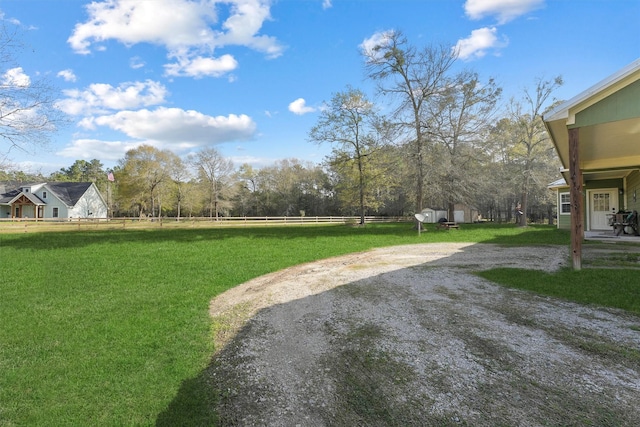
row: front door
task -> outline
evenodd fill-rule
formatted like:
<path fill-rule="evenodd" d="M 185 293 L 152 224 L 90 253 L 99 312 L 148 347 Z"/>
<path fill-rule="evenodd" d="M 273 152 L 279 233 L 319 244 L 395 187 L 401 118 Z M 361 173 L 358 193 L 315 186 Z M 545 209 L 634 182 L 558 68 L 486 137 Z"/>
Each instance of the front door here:
<path fill-rule="evenodd" d="M 609 220 L 609 215 L 617 211 L 618 201 L 617 190 L 593 190 L 590 192 L 589 205 L 589 230 L 605 230 L 610 229 Z"/>

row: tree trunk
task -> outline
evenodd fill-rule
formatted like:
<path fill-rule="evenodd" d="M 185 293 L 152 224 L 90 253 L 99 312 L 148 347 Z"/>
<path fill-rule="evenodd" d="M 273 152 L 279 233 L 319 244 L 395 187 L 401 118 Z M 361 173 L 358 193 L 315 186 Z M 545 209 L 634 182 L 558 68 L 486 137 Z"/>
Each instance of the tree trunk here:
<path fill-rule="evenodd" d="M 359 177 L 359 192 L 360 214 L 360 225 L 365 225 L 365 217 L 364 194 L 364 175 L 362 163 L 362 159 L 360 158 L 358 159 Z"/>
<path fill-rule="evenodd" d="M 526 189 L 522 194 L 522 199 L 520 211 L 521 213 L 519 219 L 519 224 L 522 228 L 527 226 L 527 215 L 528 195 Z"/>
<path fill-rule="evenodd" d="M 448 202 L 448 221 L 453 222 L 455 221 L 455 205 L 452 201 Z"/>

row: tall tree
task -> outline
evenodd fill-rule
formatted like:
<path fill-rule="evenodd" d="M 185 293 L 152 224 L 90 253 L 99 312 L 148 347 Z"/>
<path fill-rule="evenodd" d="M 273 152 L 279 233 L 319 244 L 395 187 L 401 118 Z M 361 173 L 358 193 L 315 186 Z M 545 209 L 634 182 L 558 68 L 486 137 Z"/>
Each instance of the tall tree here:
<path fill-rule="evenodd" d="M 8 21 L 4 19 L 0 25 L 0 169 L 9 166 L 9 157 L 12 150 L 16 149 L 28 152 L 47 143 L 50 136 L 65 122 L 63 113 L 54 106 L 57 99 L 57 90 L 43 77 L 33 77 L 29 75 L 17 63 L 18 52 L 24 50 L 17 31 L 8 26 Z"/>
<path fill-rule="evenodd" d="M 124 205 L 137 207 L 141 215 L 149 208 L 152 218 L 159 212 L 155 209 L 159 203 L 159 198 L 162 188 L 169 180 L 171 167 L 174 163 L 177 156 L 169 150 L 160 150 L 149 145 L 142 145 L 126 152 L 124 159 L 120 160 L 120 170 L 118 171 L 119 183 L 118 193 Z"/>
<path fill-rule="evenodd" d="M 179 220 L 181 216 L 182 203 L 189 192 L 187 187 L 190 176 L 188 168 L 186 168 L 183 161 L 179 157 L 175 156 L 170 159 L 168 165 L 168 174 L 172 187 L 172 196 L 175 200 L 176 216 Z"/>
<path fill-rule="evenodd" d="M 516 126 L 516 146 L 521 165 L 521 209 L 524 214 L 520 216 L 520 226 L 527 226 L 527 217 L 528 199 L 532 185 L 537 182 L 535 172 L 544 168 L 540 166 L 557 163 L 552 144 L 543 122 L 543 114 L 550 106 L 550 99 L 554 90 L 563 84 L 562 78 L 558 76 L 551 80 L 536 79 L 534 90 L 524 89 L 522 100 L 512 100 L 510 104 L 510 111 L 511 119 Z"/>
<path fill-rule="evenodd" d="M 495 119 L 496 107 L 502 91 L 491 78 L 488 82 L 481 82 L 477 74 L 469 71 L 463 71 L 437 94 L 433 96 L 426 111 L 424 132 L 440 146 L 442 155 L 438 162 L 438 174 L 434 179 L 438 181 L 445 201 L 448 206 L 449 217 L 453 219 L 455 202 L 469 204 L 475 196 L 477 189 L 477 181 L 472 171 L 479 162 L 478 156 L 481 144 Z"/>
<path fill-rule="evenodd" d="M 373 46 L 364 48 L 362 52 L 369 77 L 378 83 L 378 93 L 394 97 L 398 102 L 394 112 L 395 121 L 408 131 L 408 140 L 412 150 L 412 163 L 415 169 L 415 209 L 420 212 L 423 207 L 426 166 L 425 158 L 429 140 L 424 133 L 423 120 L 428 101 L 441 90 L 446 81 L 447 74 L 457 58 L 457 54 L 449 47 L 442 45 L 433 45 L 419 49 L 410 44 L 400 31 L 389 31 L 384 34 L 381 41 Z"/>
<path fill-rule="evenodd" d="M 371 170 L 375 154 L 382 144 L 386 134 L 387 127 L 377 113 L 373 103 L 369 101 L 362 91 L 350 87 L 344 92 L 339 92 L 334 95 L 326 109 L 322 110 L 318 122 L 309 133 L 309 139 L 316 143 L 328 143 L 334 146 L 330 161 L 335 166 L 343 170 L 342 176 L 355 184 L 345 186 L 356 188 L 357 202 L 359 208 L 360 224 L 364 225 L 367 205 L 375 202 L 374 198 L 369 198 L 369 180 L 376 171 Z M 354 174 L 349 174 L 348 170 L 353 170 Z"/>
<path fill-rule="evenodd" d="M 103 168 L 103 164 L 97 159 L 92 159 L 91 161 L 81 160 L 76 160 L 69 168 L 61 168 L 59 171 L 52 174 L 51 178 L 59 181 L 84 182 L 92 182 L 96 183 L 103 182 L 106 178 L 106 174 Z"/>
<path fill-rule="evenodd" d="M 206 148 L 188 158 L 190 162 L 196 169 L 201 182 L 205 183 L 208 189 L 209 201 L 209 216 L 218 218 L 222 205 L 223 197 L 231 188 L 230 180 L 232 176 L 234 167 L 232 161 L 224 158 L 215 148 Z"/>
<path fill-rule="evenodd" d="M 328 179 L 326 174 L 319 165 L 315 165 L 308 162 L 302 162 L 296 159 L 282 159 L 267 167 L 261 168 L 254 176 L 257 191 L 255 195 L 257 200 L 259 214 L 266 215 L 291 216 L 306 215 L 318 215 L 327 210 L 330 203 L 326 199 L 331 199 L 332 195 L 328 185 Z"/>
<path fill-rule="evenodd" d="M 480 193 L 479 203 L 490 219 L 499 222 L 512 220 L 516 203 L 520 200 L 520 166 L 515 144 L 518 127 L 507 117 L 503 117 L 494 123 L 481 146 L 482 162 L 482 169 L 483 173 L 479 174 Z"/>
<path fill-rule="evenodd" d="M 245 216 L 257 216 L 259 211 L 258 200 L 259 189 L 258 172 L 250 164 L 244 164 L 239 167 L 235 177 L 238 188 L 236 192 L 236 204 L 235 209 L 236 215 Z"/>

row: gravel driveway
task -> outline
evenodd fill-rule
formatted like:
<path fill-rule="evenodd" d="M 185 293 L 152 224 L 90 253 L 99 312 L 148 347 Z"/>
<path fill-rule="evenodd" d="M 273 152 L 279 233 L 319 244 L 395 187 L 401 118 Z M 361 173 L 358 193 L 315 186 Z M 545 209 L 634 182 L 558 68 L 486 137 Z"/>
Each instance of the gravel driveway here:
<path fill-rule="evenodd" d="M 501 266 L 553 271 L 566 264 L 568 253 L 566 246 L 510 247 L 486 244 L 455 244 L 447 243 L 391 247 L 301 265 L 252 280 L 213 299 L 210 312 L 217 327 L 216 343 L 218 350 L 208 372 L 221 400 L 218 409 L 222 425 L 261 426 L 399 426 L 466 425 L 473 426 L 602 425 L 637 425 L 640 415 L 640 318 L 619 311 L 585 306 L 500 287 L 471 273 Z"/>

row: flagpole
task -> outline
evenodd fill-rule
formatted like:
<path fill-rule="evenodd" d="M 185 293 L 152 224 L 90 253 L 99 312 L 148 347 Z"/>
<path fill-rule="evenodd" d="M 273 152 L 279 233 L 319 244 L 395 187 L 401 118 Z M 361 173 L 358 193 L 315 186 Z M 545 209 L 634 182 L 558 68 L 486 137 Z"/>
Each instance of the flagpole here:
<path fill-rule="evenodd" d="M 112 218 L 111 199 L 111 183 L 108 179 L 107 186 L 108 211 L 107 216 L 108 219 Z"/>
<path fill-rule="evenodd" d="M 111 199 L 112 199 L 111 194 L 111 182 L 114 182 L 115 180 L 113 173 L 113 169 L 108 173 L 107 180 L 107 190 L 108 214 L 108 218 L 113 218 L 113 213 Z"/>

